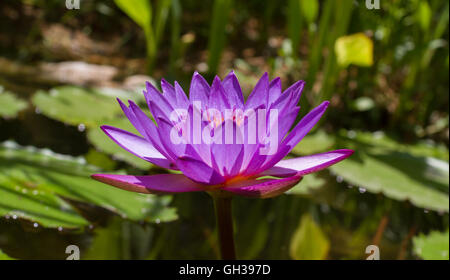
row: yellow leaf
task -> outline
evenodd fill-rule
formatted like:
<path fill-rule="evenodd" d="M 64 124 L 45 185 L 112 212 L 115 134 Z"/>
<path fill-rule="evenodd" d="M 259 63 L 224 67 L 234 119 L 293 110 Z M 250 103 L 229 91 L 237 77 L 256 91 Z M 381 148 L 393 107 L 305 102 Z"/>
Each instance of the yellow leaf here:
<path fill-rule="evenodd" d="M 345 67 L 351 64 L 366 67 L 370 67 L 373 63 L 373 44 L 372 40 L 363 33 L 357 33 L 351 35 L 339 37 L 335 43 L 335 52 L 337 57 L 337 61 L 340 66 Z"/>

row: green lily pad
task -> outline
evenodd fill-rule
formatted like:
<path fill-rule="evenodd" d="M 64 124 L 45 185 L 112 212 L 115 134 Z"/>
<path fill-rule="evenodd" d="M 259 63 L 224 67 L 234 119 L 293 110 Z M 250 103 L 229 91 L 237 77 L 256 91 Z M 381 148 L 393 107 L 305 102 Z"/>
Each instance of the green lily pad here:
<path fill-rule="evenodd" d="M 413 247 L 414 253 L 420 257 L 425 260 L 449 260 L 449 231 L 447 230 L 446 232 L 442 232 L 434 231 L 427 235 L 421 234 L 413 238 Z"/>
<path fill-rule="evenodd" d="M 112 155 L 116 159 L 124 161 L 132 165 L 141 169 L 147 170 L 152 167 L 152 164 L 132 154 L 125 150 L 116 143 L 105 134 L 98 126 L 94 128 L 90 128 L 87 133 L 88 140 L 94 145 L 96 149 L 107 154 Z M 120 128 L 135 134 L 139 135 L 135 128 L 131 124 L 127 118 L 121 118 L 103 122 L 103 125 L 108 125 Z"/>
<path fill-rule="evenodd" d="M 287 190 L 286 194 L 303 195 L 308 195 L 325 185 L 326 181 L 326 180 L 320 177 L 313 173 L 314 174 L 309 174 L 303 177 L 303 179 L 296 185 L 288 191 Z"/>
<path fill-rule="evenodd" d="M 77 212 L 71 205 L 62 199 L 47 191 L 35 189 L 34 187 L 28 186 L 22 182 L 16 183 L 3 175 L 0 175 L 0 215 L 10 219 L 15 219 L 20 218 L 35 222 L 34 226 L 40 226 L 56 228 L 58 227 L 67 228 L 76 228 L 85 226 L 89 223 L 81 216 Z"/>
<path fill-rule="evenodd" d="M 328 134 L 321 130 L 319 130 L 313 134 L 309 134 L 302 139 L 299 144 L 298 144 L 292 149 L 291 153 L 298 155 L 307 155 L 324 152 L 328 151 L 332 149 L 335 141 L 333 136 Z"/>
<path fill-rule="evenodd" d="M 416 206 L 432 210 L 448 212 L 449 208 L 448 180 L 449 174 L 448 163 L 435 158 L 414 156 L 407 153 L 391 150 L 359 149 L 356 147 L 356 153 L 349 158 L 331 167 L 332 171 L 340 176 L 350 184 L 360 187 L 374 193 L 382 193 L 388 197 L 397 200 L 407 200 Z"/>
<path fill-rule="evenodd" d="M 172 197 L 166 196 L 159 197 L 151 195 L 147 195 L 120 190 L 98 182 L 90 178 L 91 174 L 101 172 L 98 168 L 86 164 L 83 158 L 78 158 L 57 154 L 50 151 L 33 148 L 25 148 L 9 142 L 0 145 L 0 169 L 1 179 L 0 183 L 4 186 L 2 190 L 11 192 L 11 188 L 17 188 L 20 193 L 28 196 L 30 200 L 35 199 L 35 193 L 48 195 L 49 198 L 45 197 L 52 206 L 62 202 L 57 198 L 61 196 L 76 201 L 94 204 L 109 210 L 131 220 L 152 222 L 171 221 L 177 217 L 175 209 L 168 207 Z M 30 215 L 32 204 L 25 203 L 11 206 L 8 211 L 21 211 Z M 40 219 L 39 222 L 52 227 L 52 224 Z M 0 206 L 5 203 L 1 195 Z M 37 215 L 46 212 L 36 211 Z M 25 193 L 23 189 L 30 190 Z M 19 194 L 10 194 L 14 196 Z"/>
<path fill-rule="evenodd" d="M 413 144 L 404 144 L 397 141 L 388 136 L 381 131 L 371 133 L 371 132 L 352 131 L 342 130 L 338 134 L 345 139 L 350 140 L 360 146 L 362 145 L 364 149 L 369 148 L 394 150 L 400 152 L 404 152 L 415 156 L 434 157 L 445 161 L 449 161 L 449 150 L 443 145 L 437 145 L 429 141 L 423 141 Z"/>
<path fill-rule="evenodd" d="M 117 97 L 124 99 L 142 100 L 142 97 L 136 93 L 113 89 L 86 89 L 78 87 L 68 86 L 53 88 L 49 92 L 39 91 L 33 96 L 32 101 L 35 106 L 46 116 L 65 123 L 77 126 L 82 123 L 87 127 L 95 127 L 100 125 L 104 122 L 108 120 L 114 119 L 123 114 L 120 107 L 115 99 Z"/>
<path fill-rule="evenodd" d="M 18 113 L 27 107 L 27 102 L 20 99 L 10 92 L 6 91 L 3 91 L 3 89 L 0 85 L 0 117 L 11 118 L 12 118 L 16 117 Z"/>

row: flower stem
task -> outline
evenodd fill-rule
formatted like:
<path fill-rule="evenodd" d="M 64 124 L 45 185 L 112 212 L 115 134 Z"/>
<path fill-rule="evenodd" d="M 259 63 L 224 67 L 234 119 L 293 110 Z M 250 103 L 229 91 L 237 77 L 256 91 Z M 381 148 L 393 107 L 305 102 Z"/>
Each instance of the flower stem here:
<path fill-rule="evenodd" d="M 221 256 L 223 260 L 235 260 L 236 258 L 234 241 L 233 232 L 233 224 L 231 208 L 231 197 L 226 197 L 213 195 L 214 204 L 215 208 L 216 221 L 217 225 Z"/>

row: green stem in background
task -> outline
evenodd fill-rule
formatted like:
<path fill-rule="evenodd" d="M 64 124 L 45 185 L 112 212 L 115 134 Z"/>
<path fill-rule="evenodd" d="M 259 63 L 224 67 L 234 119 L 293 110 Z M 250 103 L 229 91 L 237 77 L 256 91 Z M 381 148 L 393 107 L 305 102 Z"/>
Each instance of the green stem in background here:
<path fill-rule="evenodd" d="M 337 64 L 334 49 L 336 39 L 345 34 L 349 25 L 351 17 L 353 5 L 353 1 L 349 0 L 342 0 L 336 3 L 335 15 L 334 20 L 334 29 L 331 35 L 328 39 L 327 50 L 328 48 L 328 55 L 327 60 L 324 67 L 322 86 L 320 91 L 319 98 L 315 103 L 315 105 L 319 104 L 322 100 L 328 100 L 331 98 L 333 89 L 335 85 L 340 69 Z"/>
<path fill-rule="evenodd" d="M 221 256 L 223 260 L 235 260 L 236 258 L 234 240 L 233 233 L 233 224 L 231 208 L 231 197 L 226 197 L 218 195 L 212 195 L 214 202 L 215 212 L 220 248 Z"/>
<path fill-rule="evenodd" d="M 288 34 L 292 44 L 292 49 L 293 49 L 292 53 L 294 58 L 298 58 L 299 46 L 301 37 L 302 29 L 302 24 L 303 22 L 300 9 L 300 2 L 297 0 L 289 0 L 288 3 L 287 19 L 288 25 L 287 23 Z"/>
<path fill-rule="evenodd" d="M 212 76 L 216 74 L 217 70 L 220 60 L 222 52 L 225 46 L 226 36 L 226 27 L 231 9 L 232 5 L 232 0 L 215 0 L 214 2 L 212 14 L 212 20 L 210 30 L 208 45 L 208 73 Z"/>

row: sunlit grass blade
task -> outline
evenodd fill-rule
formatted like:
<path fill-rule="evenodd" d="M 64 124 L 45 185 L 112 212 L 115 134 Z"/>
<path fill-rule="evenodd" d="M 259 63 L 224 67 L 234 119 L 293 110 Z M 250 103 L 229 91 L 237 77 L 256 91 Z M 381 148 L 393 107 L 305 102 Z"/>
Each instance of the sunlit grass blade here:
<path fill-rule="evenodd" d="M 209 73 L 215 73 L 219 64 L 222 52 L 224 48 L 226 39 L 226 26 L 228 22 L 228 18 L 231 10 L 232 4 L 232 0 L 215 0 L 213 8 L 212 20 L 209 37 L 208 46 L 208 69 Z"/>
<path fill-rule="evenodd" d="M 300 0 L 289 0 L 287 8 L 287 20 L 288 34 L 292 44 L 293 54 L 294 58 L 298 56 L 297 54 L 301 37 L 302 31 L 302 22 L 303 24 L 302 15 L 300 9 Z"/>

